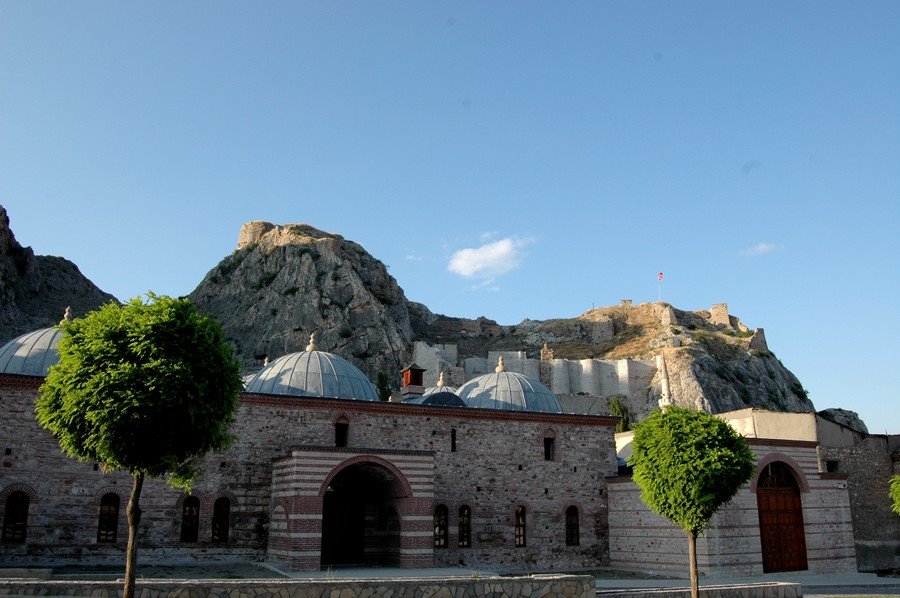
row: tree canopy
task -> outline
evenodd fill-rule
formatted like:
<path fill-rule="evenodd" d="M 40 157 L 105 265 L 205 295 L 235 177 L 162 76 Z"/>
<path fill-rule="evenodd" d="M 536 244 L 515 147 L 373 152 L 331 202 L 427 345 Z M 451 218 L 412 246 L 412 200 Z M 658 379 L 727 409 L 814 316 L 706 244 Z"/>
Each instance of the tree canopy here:
<path fill-rule="evenodd" d="M 172 484 L 189 491 L 200 461 L 208 451 L 223 449 L 232 441 L 228 431 L 242 384 L 231 347 L 225 343 L 219 323 L 199 313 L 186 298 L 176 299 L 150 294 L 147 303 L 136 297 L 124 305 L 110 303 L 80 319 L 62 323 L 58 363 L 50 368 L 37 400 L 36 411 L 38 422 L 53 433 L 65 454 L 83 461 L 102 463 L 105 470 L 127 470 L 133 477 L 133 487 L 127 510 L 129 529 L 123 597 L 134 598 L 137 532 L 141 516 L 139 502 L 144 476 L 167 476 Z"/>
<path fill-rule="evenodd" d="M 635 426 L 630 464 L 633 468 L 633 479 L 640 488 L 642 500 L 654 511 L 683 529 L 688 539 L 691 595 L 695 598 L 699 597 L 699 581 L 696 552 L 696 541 L 715 512 L 734 497 L 741 486 L 750 479 L 755 468 L 755 458 L 744 439 L 723 420 L 708 413 L 680 407 L 671 406 L 655 412 Z"/>
<path fill-rule="evenodd" d="M 686 530 L 699 534 L 716 511 L 736 494 L 741 485 L 749 480 L 754 470 L 755 459 L 745 440 L 724 421 L 707 413 L 680 407 L 670 407 L 656 412 L 635 426 L 631 464 L 634 471 L 634 480 L 641 489 L 642 500 L 654 511 Z"/>
<path fill-rule="evenodd" d="M 186 486 L 194 475 L 197 462 L 206 452 L 226 447 L 229 440 L 228 429 L 241 385 L 239 370 L 230 346 L 225 344 L 219 323 L 198 313 L 188 300 L 151 295 L 146 303 L 138 297 L 121 306 L 112 302 L 85 316 L 62 324 L 63 335 L 58 344 L 59 362 L 51 368 L 39 394 L 36 411 L 39 422 L 56 436 L 64 453 L 81 460 L 101 463 L 105 468 L 155 476 L 170 475 L 175 483 Z"/>

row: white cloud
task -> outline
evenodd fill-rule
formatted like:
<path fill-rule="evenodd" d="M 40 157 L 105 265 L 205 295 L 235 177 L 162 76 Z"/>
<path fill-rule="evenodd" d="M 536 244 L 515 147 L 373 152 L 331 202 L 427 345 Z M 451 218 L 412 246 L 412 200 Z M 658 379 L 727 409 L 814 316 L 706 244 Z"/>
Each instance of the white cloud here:
<path fill-rule="evenodd" d="M 773 243 L 762 242 L 753 246 L 746 248 L 740 252 L 740 255 L 750 257 L 762 255 L 778 250 L 780 247 Z"/>
<path fill-rule="evenodd" d="M 479 278 L 483 281 L 473 288 L 497 289 L 491 286 L 495 278 L 516 268 L 520 265 L 523 257 L 522 249 L 532 242 L 531 239 L 508 237 L 473 248 L 467 248 L 459 250 L 453 253 L 448 264 L 448 270 L 467 278 Z"/>
<path fill-rule="evenodd" d="M 414 254 L 408 254 L 403 258 L 407 261 L 420 262 L 424 261 L 425 257 L 420 255 Z"/>

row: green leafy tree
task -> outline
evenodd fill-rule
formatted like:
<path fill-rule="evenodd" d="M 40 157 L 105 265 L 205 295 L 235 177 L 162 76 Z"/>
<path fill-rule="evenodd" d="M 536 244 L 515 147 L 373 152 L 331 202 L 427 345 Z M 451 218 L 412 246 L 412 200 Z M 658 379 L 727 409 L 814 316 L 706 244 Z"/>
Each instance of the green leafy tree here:
<path fill-rule="evenodd" d="M 900 475 L 895 475 L 891 477 L 890 486 L 890 492 L 889 492 L 892 503 L 892 510 L 900 516 Z"/>
<path fill-rule="evenodd" d="M 382 401 L 388 401 L 391 395 L 391 389 L 388 375 L 382 371 L 376 373 L 376 387 L 379 398 Z"/>
<path fill-rule="evenodd" d="M 631 430 L 631 419 L 630 412 L 619 396 L 611 396 L 609 406 L 610 414 L 621 418 L 616 426 L 615 431 L 617 433 Z"/>
<path fill-rule="evenodd" d="M 654 511 L 682 528 L 688 539 L 692 598 L 698 598 L 699 592 L 696 547 L 696 540 L 716 511 L 733 498 L 741 486 L 749 480 L 755 468 L 755 458 L 744 439 L 723 420 L 704 412 L 672 406 L 656 412 L 635 426 L 631 462 L 635 483 L 640 487 L 642 500 Z"/>
<path fill-rule="evenodd" d="M 218 322 L 200 314 L 186 298 L 175 299 L 151 294 L 146 302 L 136 298 L 123 305 L 110 303 L 84 317 L 61 324 L 63 333 L 58 345 L 59 363 L 51 368 L 40 390 L 36 408 L 37 420 L 57 438 L 64 453 L 83 461 L 100 463 L 105 470 L 125 470 L 133 476 L 133 486 L 127 510 L 129 537 L 127 547 L 124 598 L 134 596 L 137 532 L 141 514 L 139 503 L 144 476 L 167 477 L 172 485 L 189 491 L 202 457 L 209 451 L 223 449 L 232 441 L 228 431 L 241 387 L 239 368 L 230 346 L 225 342 Z"/>

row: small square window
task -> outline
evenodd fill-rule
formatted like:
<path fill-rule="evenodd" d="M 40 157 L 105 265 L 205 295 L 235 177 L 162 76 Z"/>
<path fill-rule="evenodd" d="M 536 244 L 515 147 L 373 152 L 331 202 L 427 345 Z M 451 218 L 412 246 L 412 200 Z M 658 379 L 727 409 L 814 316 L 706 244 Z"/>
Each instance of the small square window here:
<path fill-rule="evenodd" d="M 839 471 L 839 461 L 835 460 L 826 460 L 825 464 L 826 466 L 826 472 L 831 473 L 835 473 Z"/>

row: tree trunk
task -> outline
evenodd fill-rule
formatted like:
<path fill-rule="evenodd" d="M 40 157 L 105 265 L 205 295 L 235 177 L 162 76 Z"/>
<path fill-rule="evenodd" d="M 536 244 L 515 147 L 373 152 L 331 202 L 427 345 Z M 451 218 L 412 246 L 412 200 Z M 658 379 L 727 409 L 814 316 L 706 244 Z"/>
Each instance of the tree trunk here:
<path fill-rule="evenodd" d="M 689 549 L 689 563 L 691 587 L 691 598 L 699 598 L 699 580 L 696 549 L 696 544 L 697 534 L 694 532 L 689 530 L 685 530 L 688 539 Z"/>
<path fill-rule="evenodd" d="M 133 475 L 133 486 L 127 509 L 127 517 L 129 529 L 129 535 L 127 547 L 126 558 L 125 583 L 123 591 L 123 598 L 134 598 L 135 594 L 135 584 L 137 541 L 138 526 L 141 518 L 141 510 L 139 506 L 139 502 L 144 476 L 143 472 L 139 472 Z"/>

